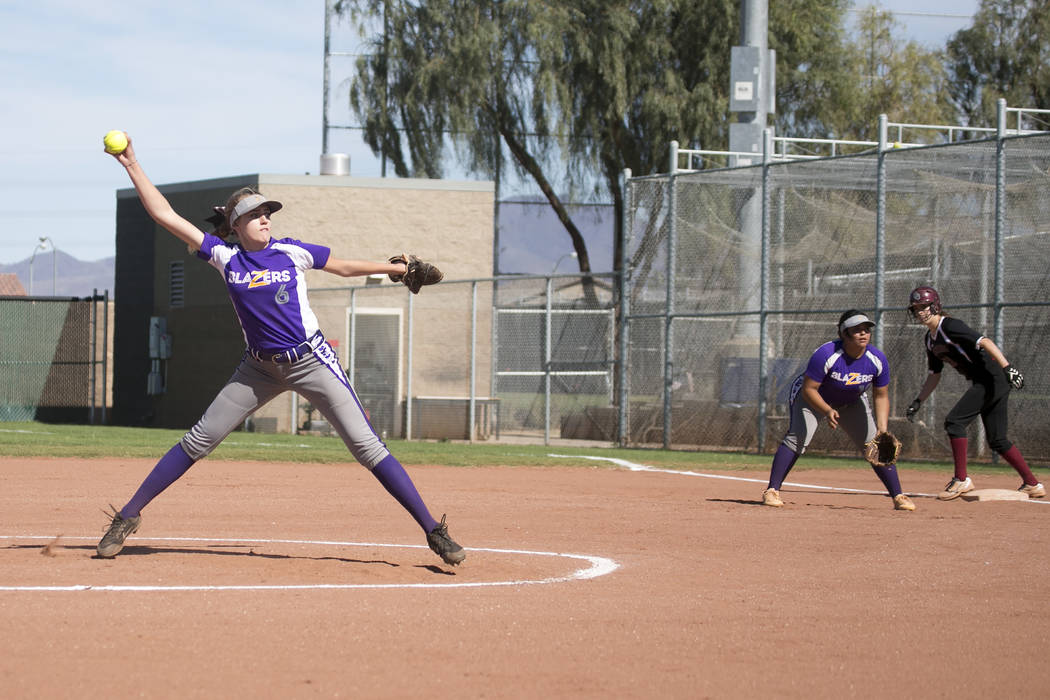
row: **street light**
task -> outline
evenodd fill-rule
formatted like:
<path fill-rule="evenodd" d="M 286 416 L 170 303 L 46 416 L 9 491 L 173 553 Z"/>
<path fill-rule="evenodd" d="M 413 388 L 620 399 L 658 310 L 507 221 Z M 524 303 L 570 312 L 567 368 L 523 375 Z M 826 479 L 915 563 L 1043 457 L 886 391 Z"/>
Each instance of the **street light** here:
<path fill-rule="evenodd" d="M 571 252 L 563 255 L 557 260 L 552 270 L 551 275 L 555 274 L 560 264 L 565 258 L 569 257 L 573 258 L 577 258 L 578 256 L 577 252 Z"/>
<path fill-rule="evenodd" d="M 49 243 L 52 254 L 52 296 L 56 295 L 57 264 L 56 260 L 57 256 L 57 251 L 52 240 L 48 237 L 40 237 L 39 242 L 34 250 L 29 263 L 29 295 L 32 296 L 34 279 L 33 268 L 35 257 L 38 251 L 47 251 Z"/>

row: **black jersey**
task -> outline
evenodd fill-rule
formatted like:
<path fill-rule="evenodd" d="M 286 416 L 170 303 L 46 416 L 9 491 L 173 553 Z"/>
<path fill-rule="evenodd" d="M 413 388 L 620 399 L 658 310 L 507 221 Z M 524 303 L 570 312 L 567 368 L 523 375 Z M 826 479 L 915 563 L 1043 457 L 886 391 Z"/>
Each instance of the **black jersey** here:
<path fill-rule="evenodd" d="M 983 382 L 994 378 L 993 372 L 1001 372 L 999 365 L 992 357 L 978 348 L 976 343 L 986 336 L 975 331 L 959 319 L 943 317 L 936 330 L 927 332 L 925 340 L 929 369 L 931 373 L 940 373 L 945 363 L 949 364 L 965 377 L 976 382 Z"/>

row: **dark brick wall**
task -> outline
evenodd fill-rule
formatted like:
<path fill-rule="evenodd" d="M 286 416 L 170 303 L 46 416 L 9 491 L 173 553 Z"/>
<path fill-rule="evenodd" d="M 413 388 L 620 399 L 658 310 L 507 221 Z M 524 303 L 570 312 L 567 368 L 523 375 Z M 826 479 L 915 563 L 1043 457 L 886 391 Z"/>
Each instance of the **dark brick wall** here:
<path fill-rule="evenodd" d="M 113 400 L 112 423 L 120 425 L 152 425 L 152 403 L 146 392 L 150 361 L 148 355 L 148 327 L 154 304 L 154 248 L 159 229 L 145 211 L 138 199 L 118 198 L 116 210 L 116 244 L 114 300 L 115 304 L 113 366 Z"/>

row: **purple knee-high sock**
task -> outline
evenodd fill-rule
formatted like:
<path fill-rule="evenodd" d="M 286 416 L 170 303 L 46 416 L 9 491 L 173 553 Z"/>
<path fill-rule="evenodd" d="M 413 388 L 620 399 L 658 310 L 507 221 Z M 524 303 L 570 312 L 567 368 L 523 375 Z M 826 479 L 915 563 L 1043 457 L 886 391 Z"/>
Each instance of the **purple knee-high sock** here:
<path fill-rule="evenodd" d="M 890 496 L 893 497 L 903 492 L 899 481 L 899 477 L 895 465 L 891 465 L 887 467 L 872 467 L 874 471 L 888 491 Z"/>
<path fill-rule="evenodd" d="M 783 482 L 794 465 L 800 455 L 785 445 L 781 444 L 778 448 L 773 460 L 768 487 L 779 490 Z"/>
<path fill-rule="evenodd" d="M 146 505 L 186 472 L 196 461 L 187 455 L 180 443 L 176 443 L 159 461 L 140 486 L 130 501 L 121 509 L 120 514 L 122 518 L 137 517 Z"/>
<path fill-rule="evenodd" d="M 384 487 L 413 517 L 425 532 L 430 532 L 438 525 L 437 521 L 432 517 L 408 474 L 396 458 L 389 455 L 373 468 L 372 472 Z"/>

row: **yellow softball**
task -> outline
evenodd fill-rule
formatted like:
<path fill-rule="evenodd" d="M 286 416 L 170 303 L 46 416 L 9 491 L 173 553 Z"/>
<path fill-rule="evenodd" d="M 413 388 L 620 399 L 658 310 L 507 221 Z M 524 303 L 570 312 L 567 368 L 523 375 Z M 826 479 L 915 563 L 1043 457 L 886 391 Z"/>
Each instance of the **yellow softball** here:
<path fill-rule="evenodd" d="M 128 147 L 128 140 L 125 132 L 118 130 L 110 130 L 104 137 L 103 141 L 106 152 L 110 154 L 120 154 Z"/>

